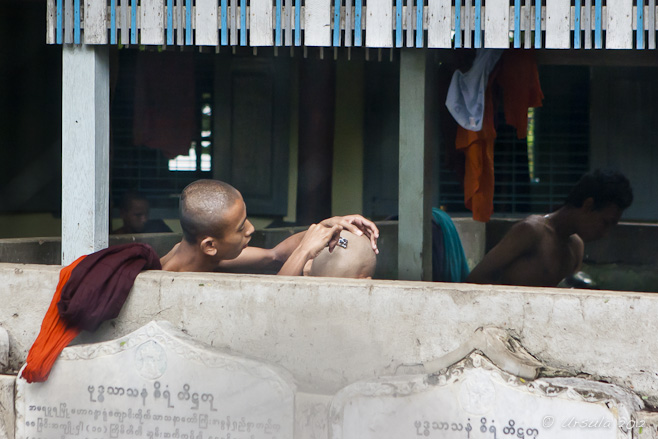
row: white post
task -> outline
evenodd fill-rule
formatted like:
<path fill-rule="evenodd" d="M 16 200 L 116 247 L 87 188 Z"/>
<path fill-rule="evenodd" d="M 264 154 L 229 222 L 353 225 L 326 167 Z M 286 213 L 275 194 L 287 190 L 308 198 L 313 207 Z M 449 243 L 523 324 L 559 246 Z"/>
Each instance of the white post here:
<path fill-rule="evenodd" d="M 425 138 L 425 112 L 426 51 L 417 49 L 402 49 L 400 67 L 399 189 L 398 271 L 398 278 L 402 280 L 431 280 L 432 273 L 431 260 L 431 189 L 429 144 Z"/>
<path fill-rule="evenodd" d="M 65 45 L 62 50 L 62 241 L 62 264 L 67 265 L 79 257 L 107 247 L 109 227 L 109 51 L 107 46 L 79 46 Z"/>

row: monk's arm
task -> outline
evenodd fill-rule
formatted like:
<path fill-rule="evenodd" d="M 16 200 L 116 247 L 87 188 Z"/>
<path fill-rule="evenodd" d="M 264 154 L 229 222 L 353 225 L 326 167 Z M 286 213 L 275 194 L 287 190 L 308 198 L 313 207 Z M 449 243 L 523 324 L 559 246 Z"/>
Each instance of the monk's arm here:
<path fill-rule="evenodd" d="M 293 252 L 300 244 L 306 232 L 304 231 L 293 235 L 287 238 L 272 249 L 266 249 L 255 247 L 246 247 L 236 259 L 221 261 L 218 267 L 218 271 L 228 272 L 249 273 L 254 273 L 266 271 L 276 271 L 280 269 Z"/>
<path fill-rule="evenodd" d="M 283 241 L 272 249 L 266 249 L 255 247 L 246 247 L 237 258 L 219 262 L 218 271 L 244 273 L 254 273 L 279 270 L 293 254 L 300 245 L 307 232 L 303 231 L 291 236 Z M 379 231 L 375 224 L 360 215 L 349 215 L 332 217 L 321 222 L 318 226 L 322 226 L 326 229 L 332 231 L 337 227 L 341 230 L 345 229 L 358 234 L 364 234 L 370 239 L 373 250 L 378 254 L 377 243 Z M 296 254 L 299 258 L 302 250 Z M 315 237 L 317 242 L 319 231 Z"/>
<path fill-rule="evenodd" d="M 466 281 L 470 283 L 487 284 L 493 284 L 498 283 L 505 272 L 517 259 L 524 256 L 536 244 L 538 237 L 537 232 L 531 224 L 521 221 L 513 226 L 503 238 L 483 259 L 470 273 Z"/>

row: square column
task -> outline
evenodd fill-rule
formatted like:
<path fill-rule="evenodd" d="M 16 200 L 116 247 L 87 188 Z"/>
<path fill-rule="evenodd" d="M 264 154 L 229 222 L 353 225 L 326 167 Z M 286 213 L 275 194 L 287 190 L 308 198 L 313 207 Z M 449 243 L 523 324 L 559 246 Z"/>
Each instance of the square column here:
<path fill-rule="evenodd" d="M 398 272 L 398 278 L 402 280 L 431 280 L 432 275 L 431 244 L 431 151 L 425 137 L 426 99 L 426 51 L 417 49 L 402 49 L 400 67 L 399 189 Z"/>
<path fill-rule="evenodd" d="M 83 255 L 108 247 L 109 219 L 109 51 L 108 46 L 79 46 L 65 45 L 62 49 L 62 228 L 62 264 L 66 265 Z"/>

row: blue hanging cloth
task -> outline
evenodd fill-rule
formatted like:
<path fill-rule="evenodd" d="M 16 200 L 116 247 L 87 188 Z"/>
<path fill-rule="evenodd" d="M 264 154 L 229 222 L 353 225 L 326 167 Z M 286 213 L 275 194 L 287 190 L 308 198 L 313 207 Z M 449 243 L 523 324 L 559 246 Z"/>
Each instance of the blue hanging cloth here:
<path fill-rule="evenodd" d="M 450 216 L 445 212 L 437 208 L 432 209 L 433 222 L 441 232 L 439 233 L 433 233 L 433 262 L 433 280 L 447 282 L 464 282 L 469 273 L 468 264 L 459 235 Z M 443 247 L 443 251 L 441 255 L 441 249 L 436 247 Z"/>

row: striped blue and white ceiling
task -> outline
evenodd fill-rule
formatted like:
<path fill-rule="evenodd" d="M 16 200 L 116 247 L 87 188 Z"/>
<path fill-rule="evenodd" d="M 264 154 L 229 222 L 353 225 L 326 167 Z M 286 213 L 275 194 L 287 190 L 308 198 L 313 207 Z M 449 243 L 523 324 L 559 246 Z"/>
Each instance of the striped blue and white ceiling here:
<path fill-rule="evenodd" d="M 486 0 L 486 7 L 483 0 L 97 0 L 47 0 L 47 42 L 51 44 L 93 44 L 211 46 L 297 46 L 398 48 L 402 47 L 457 48 L 543 48 L 566 49 L 656 49 L 656 0 L 543 0 Z"/>

